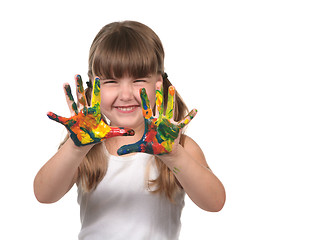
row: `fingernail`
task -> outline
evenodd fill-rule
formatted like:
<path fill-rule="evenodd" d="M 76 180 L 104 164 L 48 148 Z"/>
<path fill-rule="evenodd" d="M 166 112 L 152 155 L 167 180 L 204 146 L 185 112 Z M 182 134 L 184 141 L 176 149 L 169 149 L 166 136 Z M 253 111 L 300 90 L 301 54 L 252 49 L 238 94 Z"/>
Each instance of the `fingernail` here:
<path fill-rule="evenodd" d="M 145 94 L 146 92 L 145 88 L 141 88 L 140 91 L 141 94 Z"/>
<path fill-rule="evenodd" d="M 169 92 L 173 97 L 175 93 L 175 88 L 172 86 L 170 86 L 169 88 Z"/>

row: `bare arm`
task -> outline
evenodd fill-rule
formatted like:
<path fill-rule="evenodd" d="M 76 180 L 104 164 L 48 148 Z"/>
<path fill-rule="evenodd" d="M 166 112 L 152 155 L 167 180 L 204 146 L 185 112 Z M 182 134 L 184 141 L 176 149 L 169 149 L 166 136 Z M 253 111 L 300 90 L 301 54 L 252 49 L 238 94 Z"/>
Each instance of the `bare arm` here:
<path fill-rule="evenodd" d="M 42 203 L 53 203 L 61 199 L 72 187 L 76 181 L 77 177 L 77 171 L 78 167 L 86 155 L 93 145 L 89 145 L 81 147 L 77 147 L 70 138 L 65 142 L 65 143 L 58 151 L 40 170 L 37 174 L 34 180 L 34 193 L 38 201 Z"/>
<path fill-rule="evenodd" d="M 197 110 L 193 109 L 184 119 L 178 122 L 174 121 L 173 113 L 174 105 L 175 88 L 172 85 L 168 90 L 167 108 L 164 112 L 163 95 L 163 90 L 159 87 L 156 92 L 156 117 L 152 116 L 152 110 L 145 89 L 140 90 L 143 114 L 146 128 L 148 129 L 143 135 L 142 139 L 135 143 L 123 146 L 117 150 L 119 155 L 135 152 L 143 152 L 156 155 L 167 165 L 170 170 L 174 172 L 176 177 L 186 192 L 195 203 L 201 208 L 208 211 L 220 211 L 225 203 L 225 191 L 223 185 L 215 175 L 208 168 L 203 152 L 198 145 L 190 138 L 186 136 L 184 147 L 179 144 L 180 132 L 196 115 Z"/>
<path fill-rule="evenodd" d="M 133 129 L 113 127 L 108 126 L 103 120 L 100 109 L 101 96 L 100 93 L 100 79 L 95 77 L 92 93 L 91 107 L 87 104 L 83 86 L 82 80 L 80 75 L 76 75 L 75 80 L 77 87 L 77 98 L 80 104 L 80 110 L 74 100 L 69 84 L 64 84 L 64 89 L 68 106 L 72 115 L 70 118 L 61 117 L 51 112 L 47 113 L 49 118 L 64 125 L 70 133 L 70 137 L 58 151 L 40 170 L 36 176 L 34 182 L 34 193 L 39 202 L 46 203 L 52 203 L 57 201 L 63 197 L 73 186 L 77 179 L 78 167 L 94 144 L 101 142 L 108 138 L 116 136 L 125 136 L 134 135 Z"/>
<path fill-rule="evenodd" d="M 194 203 L 204 210 L 214 212 L 220 211 L 224 205 L 226 196 L 224 187 L 220 181 L 211 171 L 208 166 L 203 153 L 199 146 L 190 138 L 186 136 L 184 148 L 179 144 L 175 152 L 173 153 L 158 156 L 174 173 L 176 177 L 185 191 Z"/>

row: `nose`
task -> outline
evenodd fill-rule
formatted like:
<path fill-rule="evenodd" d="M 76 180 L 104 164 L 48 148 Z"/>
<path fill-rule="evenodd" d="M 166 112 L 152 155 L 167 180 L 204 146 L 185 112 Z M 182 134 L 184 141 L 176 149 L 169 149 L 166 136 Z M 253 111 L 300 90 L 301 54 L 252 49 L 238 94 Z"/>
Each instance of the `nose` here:
<path fill-rule="evenodd" d="M 123 83 L 125 84 L 121 84 L 120 90 L 119 93 L 120 100 L 125 101 L 125 102 L 130 101 L 134 98 L 133 91 L 134 90 L 132 85 L 127 83 Z"/>

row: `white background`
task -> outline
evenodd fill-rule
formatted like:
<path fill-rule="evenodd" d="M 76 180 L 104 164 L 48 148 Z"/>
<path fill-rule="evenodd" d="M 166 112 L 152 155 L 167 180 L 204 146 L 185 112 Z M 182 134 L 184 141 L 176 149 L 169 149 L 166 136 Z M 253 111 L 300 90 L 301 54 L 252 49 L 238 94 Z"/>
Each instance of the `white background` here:
<path fill-rule="evenodd" d="M 323 92 L 323 9 L 319 1 L 289 1 L 285 0 L 257 1 L 99 1 L 22 1 L 1 1 L 0 8 L 1 42 L 0 46 L 1 92 L 1 157 L 0 178 L 1 190 L 0 207 L 1 235 L 9 239 L 76 239 L 80 226 L 75 187 L 57 203 L 45 206 L 37 202 L 33 194 L 33 179 L 39 169 L 55 152 L 64 132 L 62 126 L 48 119 L 46 113 L 51 111 L 64 116 L 69 115 L 62 88 L 64 82 L 73 82 L 73 74 L 80 73 L 86 80 L 88 51 L 94 36 L 108 22 L 123 20 L 137 20 L 149 26 L 160 36 L 166 52 L 165 67 L 171 80 L 190 108 L 196 108 L 200 111 L 191 123 L 187 133 L 200 144 L 212 169 L 225 185 L 227 193 L 227 203 L 220 213 L 203 212 L 188 199 L 182 217 L 182 239 L 322 239 L 323 207 L 322 175 L 323 116 L 322 112 Z"/>

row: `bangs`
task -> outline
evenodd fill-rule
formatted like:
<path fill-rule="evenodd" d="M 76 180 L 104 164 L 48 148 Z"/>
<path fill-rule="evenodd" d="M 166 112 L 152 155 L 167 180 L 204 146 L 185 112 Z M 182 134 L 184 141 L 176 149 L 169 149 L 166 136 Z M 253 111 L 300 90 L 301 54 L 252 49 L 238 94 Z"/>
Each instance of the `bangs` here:
<path fill-rule="evenodd" d="M 141 35 L 129 28 L 122 28 L 107 36 L 99 43 L 94 54 L 92 68 L 93 74 L 103 79 L 129 77 L 137 78 L 146 77 L 152 74 L 160 73 L 164 70 L 162 64 L 163 60 L 158 57 L 159 55 L 156 51 L 156 47 L 154 46 L 154 42 L 144 38 Z"/>

